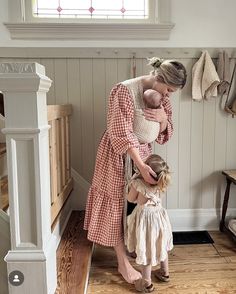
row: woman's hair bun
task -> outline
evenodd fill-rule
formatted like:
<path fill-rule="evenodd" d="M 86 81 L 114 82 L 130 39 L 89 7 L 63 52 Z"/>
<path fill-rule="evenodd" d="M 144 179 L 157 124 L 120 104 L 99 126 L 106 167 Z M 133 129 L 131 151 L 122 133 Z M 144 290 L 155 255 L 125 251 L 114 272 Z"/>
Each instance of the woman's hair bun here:
<path fill-rule="evenodd" d="M 147 64 L 153 66 L 153 68 L 159 68 L 162 63 L 164 60 L 160 58 L 156 57 L 153 57 L 147 60 L 150 62 Z"/>

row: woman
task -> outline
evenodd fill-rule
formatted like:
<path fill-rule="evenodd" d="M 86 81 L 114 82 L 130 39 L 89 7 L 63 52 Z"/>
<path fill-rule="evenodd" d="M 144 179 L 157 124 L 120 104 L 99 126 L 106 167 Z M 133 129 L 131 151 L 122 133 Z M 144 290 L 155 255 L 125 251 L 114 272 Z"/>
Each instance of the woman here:
<path fill-rule="evenodd" d="M 173 60 L 164 60 L 154 57 L 148 63 L 154 67 L 150 74 L 125 81 L 117 84 L 111 91 L 109 99 L 109 107 L 107 121 L 107 129 L 104 133 L 98 148 L 94 175 L 91 187 L 88 196 L 84 226 L 84 230 L 88 230 L 88 239 L 101 245 L 114 247 L 118 261 L 118 270 L 127 282 L 132 283 L 141 278 L 141 274 L 131 266 L 127 257 L 124 245 L 122 219 L 124 207 L 124 187 L 125 183 L 124 176 L 124 158 L 128 154 L 136 165 L 145 181 L 151 184 L 156 183 L 151 175 L 156 176 L 155 172 L 144 161 L 152 152 L 150 143 L 139 143 L 139 142 L 133 131 L 133 125 L 134 113 L 137 101 L 143 100 L 143 92 L 148 89 L 152 89 L 157 91 L 163 95 L 162 106 L 158 109 L 144 109 L 145 119 L 160 122 L 160 130 L 155 139 L 157 143 L 162 144 L 168 141 L 171 136 L 173 131 L 172 120 L 172 111 L 169 98 L 171 94 L 184 86 L 186 81 L 186 68 L 180 63 Z"/>

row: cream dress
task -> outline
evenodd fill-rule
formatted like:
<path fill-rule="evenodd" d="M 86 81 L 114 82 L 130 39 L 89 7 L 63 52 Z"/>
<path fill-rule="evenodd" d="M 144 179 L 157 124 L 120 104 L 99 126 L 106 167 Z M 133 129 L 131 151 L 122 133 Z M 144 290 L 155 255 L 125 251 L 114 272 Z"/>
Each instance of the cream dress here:
<path fill-rule="evenodd" d="M 160 194 L 156 187 L 148 186 L 140 179 L 134 179 L 130 182 L 136 190 L 148 199 L 146 203 L 142 205 L 137 204 L 131 215 L 128 216 L 127 221 L 128 225 L 127 236 L 127 248 L 129 252 L 136 252 L 137 257 L 136 259 L 136 263 L 142 265 L 146 265 L 150 264 L 155 267 L 160 262 L 165 260 L 169 251 L 173 248 L 173 241 L 171 225 L 166 210 L 162 207 L 161 202 Z"/>

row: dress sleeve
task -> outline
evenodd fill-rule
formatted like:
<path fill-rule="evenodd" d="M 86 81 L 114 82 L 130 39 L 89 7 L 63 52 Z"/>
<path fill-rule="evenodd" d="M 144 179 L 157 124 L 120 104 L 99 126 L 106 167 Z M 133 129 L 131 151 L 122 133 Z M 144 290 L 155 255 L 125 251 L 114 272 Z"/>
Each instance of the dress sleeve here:
<path fill-rule="evenodd" d="M 130 181 L 132 182 L 130 183 L 134 188 L 136 191 L 140 193 L 145 197 L 146 193 L 146 189 L 144 184 L 143 184 L 142 180 L 137 178 L 138 179 L 134 179 Z"/>
<path fill-rule="evenodd" d="M 119 83 L 111 92 L 110 96 L 108 116 L 108 124 L 107 128 L 109 137 L 113 148 L 115 153 L 120 154 L 124 154 L 129 148 L 134 147 L 138 147 L 139 143 L 137 138 L 133 132 L 133 127 L 134 109 L 133 100 L 131 95 L 127 87 Z"/>
<path fill-rule="evenodd" d="M 157 143 L 162 145 L 166 143 L 171 137 L 173 133 L 173 129 L 172 114 L 172 107 L 169 98 L 163 101 L 162 104 L 167 115 L 167 126 L 165 130 L 163 132 L 159 133 L 158 137 L 156 140 Z"/>

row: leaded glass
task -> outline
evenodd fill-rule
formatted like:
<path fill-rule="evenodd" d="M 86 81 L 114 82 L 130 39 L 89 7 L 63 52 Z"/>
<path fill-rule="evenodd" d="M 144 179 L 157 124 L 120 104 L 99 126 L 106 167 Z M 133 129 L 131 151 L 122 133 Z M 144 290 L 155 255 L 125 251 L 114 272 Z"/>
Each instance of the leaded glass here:
<path fill-rule="evenodd" d="M 41 17 L 66 18 L 64 17 L 73 18 L 83 18 L 106 19 L 144 19 L 148 18 L 148 0 L 83 0 L 33 0 L 33 13 L 34 17 Z"/>

